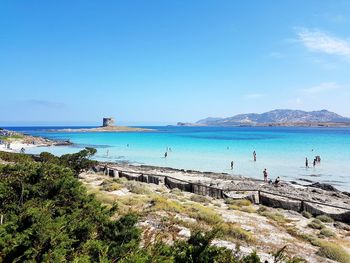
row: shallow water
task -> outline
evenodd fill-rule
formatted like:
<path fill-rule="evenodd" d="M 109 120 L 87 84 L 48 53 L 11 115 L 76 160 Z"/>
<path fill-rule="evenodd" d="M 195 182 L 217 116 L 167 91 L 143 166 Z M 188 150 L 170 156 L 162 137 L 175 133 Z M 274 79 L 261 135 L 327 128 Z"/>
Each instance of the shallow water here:
<path fill-rule="evenodd" d="M 263 179 L 262 172 L 266 167 L 272 180 L 278 176 L 286 180 L 295 180 L 304 179 L 329 183 L 343 190 L 350 191 L 350 128 L 314 128 L 260 127 L 168 127 L 152 127 L 156 132 L 95 133 L 47 132 L 53 127 L 21 127 L 11 128 L 31 134 L 57 139 L 68 139 L 76 144 L 72 146 L 52 147 L 28 148 L 27 152 L 36 153 L 43 151 L 48 151 L 55 154 L 60 154 L 77 151 L 86 146 L 95 147 L 98 151 L 95 158 L 99 160 L 118 161 L 126 161 L 131 163 L 152 165 L 206 171 L 224 172 Z M 321 155 L 321 163 L 312 168 L 312 161 L 316 155 Z M 310 168 L 305 168 L 305 156 L 309 159 Z M 168 157 L 164 159 L 164 154 L 168 146 L 172 149 L 168 153 Z M 257 162 L 253 161 L 253 150 L 257 152 Z M 230 161 L 234 161 L 234 170 L 230 169 Z"/>

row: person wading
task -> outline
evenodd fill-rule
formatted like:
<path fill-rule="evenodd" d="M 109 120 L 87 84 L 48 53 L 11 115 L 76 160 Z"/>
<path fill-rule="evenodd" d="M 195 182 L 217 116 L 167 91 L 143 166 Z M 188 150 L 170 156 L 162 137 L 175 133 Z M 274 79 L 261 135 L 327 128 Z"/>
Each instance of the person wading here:
<path fill-rule="evenodd" d="M 266 167 L 263 172 L 264 180 L 264 182 L 267 182 L 268 175 Z"/>

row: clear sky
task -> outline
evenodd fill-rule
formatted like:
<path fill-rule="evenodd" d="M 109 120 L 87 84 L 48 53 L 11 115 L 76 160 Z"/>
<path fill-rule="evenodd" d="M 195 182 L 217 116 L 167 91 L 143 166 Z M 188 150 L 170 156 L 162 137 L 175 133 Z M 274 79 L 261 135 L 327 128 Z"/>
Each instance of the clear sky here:
<path fill-rule="evenodd" d="M 239 113 L 262 112 L 278 108 L 312 110 L 327 109 L 350 117 L 350 1 L 346 0 L 238 1 L 190 1 L 136 0 L 114 1 L 66 0 L 55 1 L 1 0 L 0 5 L 0 124 L 97 124 L 103 116 L 113 116 L 123 124 L 171 124 L 180 121 L 193 121 L 210 116 L 217 117 L 228 117 Z"/>

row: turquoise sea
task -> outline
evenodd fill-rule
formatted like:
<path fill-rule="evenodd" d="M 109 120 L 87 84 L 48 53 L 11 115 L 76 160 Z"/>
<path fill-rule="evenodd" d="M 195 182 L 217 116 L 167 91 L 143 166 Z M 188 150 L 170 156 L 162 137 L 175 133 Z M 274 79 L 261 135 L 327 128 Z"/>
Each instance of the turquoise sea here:
<path fill-rule="evenodd" d="M 350 191 L 350 128 L 314 128 L 258 127 L 190 127 L 164 126 L 162 127 L 146 127 L 156 130 L 152 132 L 97 133 L 48 132 L 56 127 L 22 127 L 10 128 L 30 134 L 56 139 L 68 139 L 74 142 L 74 146 L 29 148 L 26 152 L 35 153 L 46 151 L 59 155 L 61 154 L 75 152 L 87 146 L 94 147 L 98 150 L 95 159 L 108 161 L 123 162 L 205 171 L 224 172 L 235 175 L 242 175 L 262 179 L 262 171 L 266 167 L 272 180 L 278 176 L 285 180 L 303 182 L 302 179 L 329 183 L 343 190 Z M 312 161 L 317 154 L 321 157 L 321 163 L 312 168 Z M 305 168 L 305 156 L 309 159 L 310 168 Z M 257 162 L 253 161 L 253 150 L 257 152 Z M 167 158 L 163 158 L 167 147 L 170 148 Z M 230 169 L 230 161 L 234 161 L 234 170 Z"/>

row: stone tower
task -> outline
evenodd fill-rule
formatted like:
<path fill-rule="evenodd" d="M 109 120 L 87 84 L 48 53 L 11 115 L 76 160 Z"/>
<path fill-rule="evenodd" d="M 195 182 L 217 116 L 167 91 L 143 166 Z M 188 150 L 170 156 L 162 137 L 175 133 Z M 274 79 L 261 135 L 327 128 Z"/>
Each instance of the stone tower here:
<path fill-rule="evenodd" d="M 114 118 L 103 118 L 103 127 L 115 126 L 114 125 L 115 121 Z"/>

